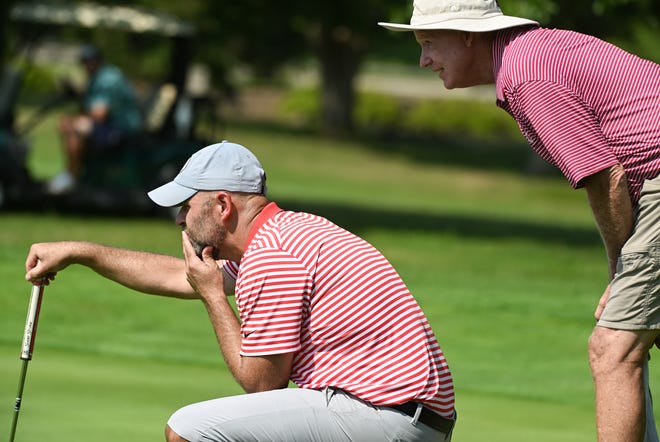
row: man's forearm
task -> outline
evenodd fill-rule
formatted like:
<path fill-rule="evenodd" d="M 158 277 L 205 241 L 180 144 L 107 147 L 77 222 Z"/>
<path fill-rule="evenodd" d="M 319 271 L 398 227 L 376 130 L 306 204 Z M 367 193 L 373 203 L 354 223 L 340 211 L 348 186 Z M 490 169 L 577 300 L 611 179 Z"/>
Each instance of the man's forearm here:
<path fill-rule="evenodd" d="M 204 303 L 212 323 L 222 355 L 231 373 L 242 388 L 248 393 L 284 388 L 288 385 L 290 376 L 293 357 L 292 353 L 245 357 L 240 354 L 242 339 L 240 333 L 241 326 L 238 318 L 235 314 L 224 293 L 219 293 L 212 296 L 205 296 Z"/>
<path fill-rule="evenodd" d="M 614 276 L 616 269 L 616 263 L 624 244 L 630 236 L 634 225 L 633 208 L 628 189 L 626 174 L 622 166 L 618 164 L 588 177 L 584 181 L 590 205 L 606 249 L 609 265 L 610 279 Z"/>
<path fill-rule="evenodd" d="M 192 298 L 197 299 L 198 295 L 193 291 L 186 279 L 184 261 L 176 257 L 145 252 L 117 248 L 91 243 L 76 243 L 72 258 L 73 263 L 77 263 L 88 267 L 103 276 L 127 287 L 144 293 L 184 298 Z"/>
<path fill-rule="evenodd" d="M 242 358 L 240 355 L 241 339 L 240 332 L 240 323 L 234 311 L 230 305 L 225 294 L 221 293 L 203 300 L 213 327 L 222 355 L 230 371 L 239 384 L 247 391 L 249 387 L 245 385 L 244 376 L 241 369 L 241 364 Z"/>

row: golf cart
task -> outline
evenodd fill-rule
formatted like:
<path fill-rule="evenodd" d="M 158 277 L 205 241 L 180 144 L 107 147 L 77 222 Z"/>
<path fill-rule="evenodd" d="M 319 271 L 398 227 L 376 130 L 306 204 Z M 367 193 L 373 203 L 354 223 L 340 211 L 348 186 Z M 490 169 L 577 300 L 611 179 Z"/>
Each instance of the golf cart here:
<path fill-rule="evenodd" d="M 0 80 L 0 208 L 7 207 L 63 210 L 70 212 L 98 212 L 122 214 L 145 214 L 160 213 L 146 196 L 147 191 L 173 178 L 191 154 L 209 143 L 198 136 L 196 126 L 197 117 L 206 109 L 212 125 L 216 122 L 213 103 L 208 92 L 208 76 L 190 68 L 190 48 L 195 29 L 187 23 L 166 15 L 132 7 L 91 4 L 73 4 L 28 2 L 16 4 L 11 10 L 10 17 L 21 42 L 22 57 L 29 59 L 44 38 L 64 29 L 94 28 L 131 33 L 132 38 L 144 34 L 166 38 L 170 52 L 169 74 L 165 80 L 151 88 L 142 100 L 143 128 L 139 133 L 124 140 L 109 153 L 86 155 L 81 176 L 74 191 L 64 195 L 55 196 L 47 194 L 45 183 L 34 180 L 26 165 L 29 148 L 25 136 L 46 113 L 62 102 L 73 98 L 69 88 L 64 88 L 51 99 L 44 100 L 40 109 L 20 129 L 16 123 L 16 106 L 26 72 L 9 65 L 5 67 Z"/>

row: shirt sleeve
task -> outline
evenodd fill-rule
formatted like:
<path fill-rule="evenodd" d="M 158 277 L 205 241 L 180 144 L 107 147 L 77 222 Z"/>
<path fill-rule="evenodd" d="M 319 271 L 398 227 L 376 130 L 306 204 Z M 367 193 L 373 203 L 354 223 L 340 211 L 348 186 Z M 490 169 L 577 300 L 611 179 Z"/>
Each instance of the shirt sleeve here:
<path fill-rule="evenodd" d="M 279 250 L 265 250 L 261 249 L 258 254 L 244 255 L 241 265 L 241 270 L 236 288 L 236 300 L 241 322 L 241 333 L 242 337 L 241 356 L 257 356 L 295 352 L 301 350 L 301 330 L 306 308 L 309 304 L 312 281 L 310 274 L 298 260 L 286 252 Z"/>
<path fill-rule="evenodd" d="M 122 101 L 121 97 L 130 93 L 130 87 L 119 69 L 113 66 L 104 66 L 99 71 L 94 81 L 94 85 L 90 99 L 90 107 L 99 106 L 114 107 L 118 107 Z"/>
<path fill-rule="evenodd" d="M 546 81 L 533 81 L 517 86 L 509 98 L 511 109 L 522 131 L 534 149 L 545 159 L 559 168 L 566 177 L 573 188 L 580 188 L 584 178 L 614 165 L 619 162 L 600 128 L 598 118 L 594 111 L 576 95 L 562 85 Z"/>

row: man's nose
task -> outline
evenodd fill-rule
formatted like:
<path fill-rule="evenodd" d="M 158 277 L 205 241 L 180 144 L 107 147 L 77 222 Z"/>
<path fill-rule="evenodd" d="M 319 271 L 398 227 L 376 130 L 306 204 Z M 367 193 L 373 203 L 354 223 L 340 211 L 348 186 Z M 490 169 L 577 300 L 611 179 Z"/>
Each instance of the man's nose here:
<path fill-rule="evenodd" d="M 185 214 L 184 214 L 182 209 L 180 209 L 177 214 L 175 220 L 175 222 L 178 226 L 182 228 L 182 229 L 185 228 Z"/>
<path fill-rule="evenodd" d="M 419 65 L 421 68 L 425 68 L 429 66 L 432 62 L 431 58 L 426 55 L 424 51 L 420 52 Z"/>

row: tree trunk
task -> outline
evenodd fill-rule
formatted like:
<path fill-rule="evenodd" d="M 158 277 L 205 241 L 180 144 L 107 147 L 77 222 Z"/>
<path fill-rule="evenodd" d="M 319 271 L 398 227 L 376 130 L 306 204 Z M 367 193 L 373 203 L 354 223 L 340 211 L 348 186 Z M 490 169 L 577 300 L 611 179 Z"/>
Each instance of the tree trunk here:
<path fill-rule="evenodd" d="M 346 28 L 329 28 L 324 25 L 320 35 L 319 48 L 319 57 L 321 73 L 321 107 L 322 129 L 325 134 L 332 135 L 339 135 L 350 133 L 353 128 L 353 110 L 356 95 L 354 81 L 366 51 L 366 46 L 363 41 Z"/>

